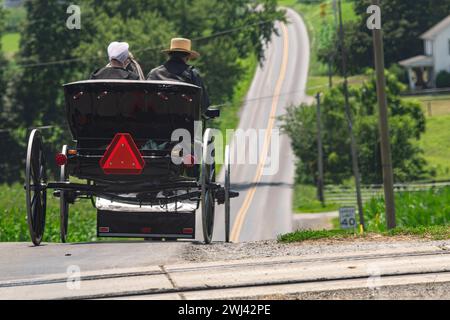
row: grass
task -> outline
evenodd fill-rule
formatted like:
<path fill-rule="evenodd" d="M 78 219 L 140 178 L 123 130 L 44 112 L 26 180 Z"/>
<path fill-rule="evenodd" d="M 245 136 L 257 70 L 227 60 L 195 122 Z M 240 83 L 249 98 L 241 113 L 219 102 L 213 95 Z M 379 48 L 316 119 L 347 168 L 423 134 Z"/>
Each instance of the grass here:
<path fill-rule="evenodd" d="M 395 195 L 397 226 L 404 228 L 408 228 L 421 226 L 426 227 L 438 225 L 450 225 L 450 187 L 445 188 L 433 189 L 427 191 L 405 192 L 400 192 Z M 374 198 L 365 204 L 364 210 L 367 221 L 367 229 L 373 231 L 386 231 L 385 210 L 383 198 Z"/>
<path fill-rule="evenodd" d="M 315 186 L 307 185 L 296 185 L 294 191 L 294 211 L 298 213 L 317 213 L 335 211 L 339 209 L 339 205 L 331 203 L 326 203 L 325 207 L 317 199 L 317 190 Z"/>
<path fill-rule="evenodd" d="M 349 239 L 358 240 L 367 239 L 374 236 L 380 237 L 380 236 L 389 238 L 392 237 L 407 237 L 431 240 L 445 240 L 450 239 L 450 225 L 445 226 L 435 226 L 423 227 L 425 226 L 403 228 L 405 227 L 399 227 L 389 231 L 381 232 L 368 232 L 361 234 L 351 230 L 320 230 L 316 231 L 308 230 L 302 230 L 278 236 L 278 241 L 285 243 L 303 242 L 308 241 L 325 239 L 332 240 L 351 240 Z"/>
<path fill-rule="evenodd" d="M 427 118 L 427 126 L 425 134 L 422 137 L 419 144 L 424 151 L 424 156 L 427 161 L 430 168 L 436 171 L 436 177 L 439 179 L 450 179 L 450 114 L 442 116 L 430 117 Z"/>
<path fill-rule="evenodd" d="M 333 220 L 334 230 L 302 230 L 278 236 L 279 241 L 288 243 L 322 239 L 334 239 L 338 240 L 347 239 L 358 239 L 375 236 L 394 237 L 405 236 L 436 240 L 450 239 L 450 187 L 445 188 L 416 192 L 404 192 L 396 194 L 396 219 L 398 227 L 392 230 L 386 230 L 384 202 L 382 198 L 376 198 L 372 199 L 366 204 L 364 209 L 368 232 L 360 234 L 354 230 L 340 230 L 337 222 Z"/>
<path fill-rule="evenodd" d="M 311 76 L 318 76 L 327 74 L 327 67 L 317 59 L 318 45 L 318 36 L 324 24 L 335 24 L 333 9 L 331 3 L 329 0 L 325 10 L 326 16 L 321 18 L 321 9 L 320 4 L 327 1 L 321 1 L 319 0 L 312 4 L 303 3 L 299 0 L 279 0 L 278 4 L 282 6 L 289 7 L 295 10 L 302 15 L 307 26 L 311 44 L 311 50 L 310 73 Z M 354 11 L 352 2 L 348 0 L 344 0 L 342 4 L 343 21 L 353 21 L 356 19 L 356 15 Z M 309 83 L 308 86 L 312 86 Z"/>
<path fill-rule="evenodd" d="M 354 231 L 344 230 L 300 230 L 295 232 L 282 235 L 278 237 L 278 241 L 286 243 L 295 242 L 301 242 L 309 240 L 317 240 L 327 238 L 344 239 L 356 236 L 355 235 Z"/>
<path fill-rule="evenodd" d="M 25 192 L 22 185 L 17 183 L 10 186 L 6 185 L 0 185 L 0 242 L 9 241 L 13 242 L 30 241 L 26 216 Z M 81 200 L 74 205 L 70 205 L 69 222 L 69 229 L 68 242 L 83 242 L 96 240 L 96 211 L 92 206 L 89 200 Z M 54 197 L 50 192 L 47 196 L 47 206 L 46 227 L 44 237 L 44 242 L 59 242 L 59 199 Z"/>
<path fill-rule="evenodd" d="M 1 38 L 1 42 L 2 48 L 5 54 L 9 57 L 15 54 L 19 50 L 20 34 L 18 33 L 7 33 Z"/>
<path fill-rule="evenodd" d="M 450 115 L 450 95 L 421 95 L 423 96 L 406 97 L 405 100 L 413 101 L 417 101 L 421 103 L 423 110 L 428 117 L 433 117 L 437 116 Z"/>
<path fill-rule="evenodd" d="M 309 76 L 308 81 L 307 95 L 313 96 L 320 92 L 325 93 L 329 88 L 329 76 Z M 350 87 L 358 88 L 362 86 L 363 82 L 367 80 L 367 77 L 364 75 L 355 75 L 357 76 L 352 76 L 347 79 Z M 333 87 L 343 83 L 343 78 L 339 76 L 332 76 Z"/>

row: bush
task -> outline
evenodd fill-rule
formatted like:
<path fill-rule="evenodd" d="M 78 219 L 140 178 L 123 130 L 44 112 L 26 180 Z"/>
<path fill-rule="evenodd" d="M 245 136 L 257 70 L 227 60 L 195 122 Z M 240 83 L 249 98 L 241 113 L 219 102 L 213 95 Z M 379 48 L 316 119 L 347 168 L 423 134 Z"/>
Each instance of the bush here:
<path fill-rule="evenodd" d="M 408 73 L 406 69 L 395 63 L 394 65 L 393 63 L 389 69 L 389 72 L 395 75 L 399 81 L 406 85 L 409 85 Z"/>
<path fill-rule="evenodd" d="M 436 84 L 437 88 L 450 88 L 450 72 L 444 71 L 442 71 L 438 73 L 436 80 Z"/>
<path fill-rule="evenodd" d="M 425 131 L 425 118 L 419 103 L 402 100 L 399 95 L 405 87 L 391 73 L 386 72 L 388 103 L 390 110 L 390 131 L 392 150 L 392 161 L 394 165 L 394 176 L 397 182 L 403 182 L 423 179 L 430 173 L 425 170 L 426 165 L 421 149 L 417 147 L 417 141 Z M 375 77 L 373 73 L 368 73 L 370 80 L 363 84 L 360 89 L 350 89 L 350 106 L 352 111 L 354 134 L 357 139 L 359 160 L 362 182 L 369 184 L 377 184 L 382 183 L 382 170 L 379 132 L 378 125 L 378 114 Z M 325 183 L 338 184 L 353 176 L 350 154 L 350 143 L 347 120 L 344 110 L 344 98 L 342 86 L 328 91 L 322 99 L 322 117 Z M 291 137 L 293 149 L 298 159 L 297 166 L 297 183 L 308 184 L 315 184 L 317 180 L 317 140 L 316 107 L 303 105 L 299 107 L 291 107 L 282 119 L 283 123 L 282 128 Z"/>
<path fill-rule="evenodd" d="M 427 191 L 407 192 L 400 192 L 395 195 L 396 207 L 396 218 L 398 227 L 410 227 L 425 226 L 448 225 L 450 222 L 450 187 L 439 189 L 432 189 Z M 374 198 L 367 203 L 364 210 L 368 223 L 368 229 L 371 231 L 386 231 L 385 210 L 384 198 Z"/>

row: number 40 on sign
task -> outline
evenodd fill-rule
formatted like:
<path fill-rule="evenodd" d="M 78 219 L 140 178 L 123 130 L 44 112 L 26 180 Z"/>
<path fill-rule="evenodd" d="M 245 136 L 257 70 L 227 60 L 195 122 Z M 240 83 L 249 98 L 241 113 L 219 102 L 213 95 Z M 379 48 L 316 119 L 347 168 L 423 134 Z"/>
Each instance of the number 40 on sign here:
<path fill-rule="evenodd" d="M 356 228 L 356 211 L 354 207 L 343 207 L 339 209 L 339 211 L 340 225 L 342 229 L 352 229 Z"/>

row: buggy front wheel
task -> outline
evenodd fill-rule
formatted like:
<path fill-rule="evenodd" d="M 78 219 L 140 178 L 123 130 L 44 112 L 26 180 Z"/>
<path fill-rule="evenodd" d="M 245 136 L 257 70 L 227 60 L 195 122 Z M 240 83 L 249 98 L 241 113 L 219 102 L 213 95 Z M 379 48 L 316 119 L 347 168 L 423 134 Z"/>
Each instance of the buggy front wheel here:
<path fill-rule="evenodd" d="M 43 236 L 45 227 L 46 207 L 46 198 L 47 194 L 46 189 L 47 178 L 46 173 L 46 164 L 42 140 L 40 133 L 36 128 L 31 133 L 29 139 L 27 151 L 26 165 L 25 184 L 26 197 L 27 219 L 30 234 L 33 244 L 37 246 L 41 243 Z"/>
<path fill-rule="evenodd" d="M 215 172 L 214 149 L 214 143 L 211 129 L 207 129 L 205 132 L 203 142 L 203 151 L 201 169 L 201 200 L 202 218 L 202 222 L 204 241 L 207 244 L 211 243 L 213 234 L 215 207 L 215 197 L 213 185 L 215 181 Z"/>

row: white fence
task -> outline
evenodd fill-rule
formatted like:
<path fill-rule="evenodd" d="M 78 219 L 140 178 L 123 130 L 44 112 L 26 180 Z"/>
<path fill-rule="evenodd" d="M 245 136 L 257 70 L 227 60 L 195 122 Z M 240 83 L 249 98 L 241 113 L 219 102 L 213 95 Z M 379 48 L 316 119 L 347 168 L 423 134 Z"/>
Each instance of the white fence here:
<path fill-rule="evenodd" d="M 354 187 L 328 185 L 325 187 L 324 194 L 326 203 L 334 203 L 343 206 L 357 206 L 356 195 L 356 191 Z M 419 183 L 410 183 L 394 184 L 394 192 L 406 192 L 423 191 L 450 186 L 450 181 L 445 181 L 441 182 Z M 361 187 L 361 193 L 364 204 L 373 198 L 383 198 L 384 196 L 383 185 L 366 185 Z"/>

